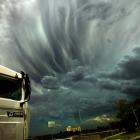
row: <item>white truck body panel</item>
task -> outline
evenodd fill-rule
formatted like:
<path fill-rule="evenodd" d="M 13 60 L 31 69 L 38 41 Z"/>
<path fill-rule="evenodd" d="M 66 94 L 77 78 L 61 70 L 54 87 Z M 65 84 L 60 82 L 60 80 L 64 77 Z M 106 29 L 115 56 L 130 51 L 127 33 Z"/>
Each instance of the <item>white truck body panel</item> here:
<path fill-rule="evenodd" d="M 22 78 L 22 75 L 19 73 L 10 69 L 5 67 L 1 65 L 0 66 L 0 74 L 9 75 L 7 76 L 16 77 L 17 75 L 18 78 Z"/>
<path fill-rule="evenodd" d="M 5 99 L 0 99 L 0 140 L 25 140 L 24 135 L 24 130 L 25 120 L 24 111 L 26 111 L 22 108 L 21 108 L 19 103 L 15 103 L 17 102 L 15 101 L 10 100 L 8 101 Z M 18 113 L 17 112 L 23 113 L 23 116 L 15 117 L 8 115 L 8 112 L 12 113 L 14 112 Z"/>
<path fill-rule="evenodd" d="M 28 137 L 28 132 L 29 114 L 29 109 L 28 104 L 27 102 L 23 102 L 24 100 L 25 95 L 23 87 L 20 88 L 22 88 L 21 92 L 22 96 L 21 95 L 21 100 L 17 100 L 5 98 L 1 98 L 1 95 L 0 98 L 0 140 L 26 140 Z M 15 78 L 22 79 L 22 74 L 21 74 L 17 72 L 0 65 L 0 77 L 3 76 L 9 77 L 14 79 Z M 22 105 L 20 104 L 23 103 Z"/>

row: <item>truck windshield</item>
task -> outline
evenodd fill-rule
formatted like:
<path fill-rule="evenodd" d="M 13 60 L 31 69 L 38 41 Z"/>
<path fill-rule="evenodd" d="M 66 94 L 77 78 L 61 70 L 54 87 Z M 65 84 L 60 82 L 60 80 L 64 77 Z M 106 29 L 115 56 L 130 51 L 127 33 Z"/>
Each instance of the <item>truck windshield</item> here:
<path fill-rule="evenodd" d="M 17 79 L 13 79 L 1 76 L 0 77 L 0 98 L 4 98 L 16 100 L 21 100 L 22 94 L 22 84 L 21 80 Z"/>

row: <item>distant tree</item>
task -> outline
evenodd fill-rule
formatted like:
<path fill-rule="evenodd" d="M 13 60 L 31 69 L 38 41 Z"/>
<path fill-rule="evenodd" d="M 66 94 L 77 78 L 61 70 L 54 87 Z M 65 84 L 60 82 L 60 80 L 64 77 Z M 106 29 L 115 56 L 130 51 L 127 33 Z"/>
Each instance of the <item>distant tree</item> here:
<path fill-rule="evenodd" d="M 140 99 L 138 99 L 133 102 L 132 103 L 133 115 L 134 113 L 135 117 L 137 124 L 137 125 L 140 130 Z"/>
<path fill-rule="evenodd" d="M 128 101 L 123 99 L 119 100 L 116 104 L 116 108 L 118 111 L 117 116 L 120 120 L 120 129 L 121 131 L 124 127 L 127 133 L 131 133 L 131 132 L 135 131 L 135 127 L 136 127 L 135 125 L 136 119 L 134 115 L 134 113 L 132 109 L 133 103 L 128 102 Z"/>
<path fill-rule="evenodd" d="M 115 129 L 119 129 L 120 125 L 120 121 L 113 121 L 109 123 L 110 128 L 114 130 Z"/>
<path fill-rule="evenodd" d="M 115 106 L 118 112 L 117 114 L 117 118 L 121 119 L 125 118 L 125 116 L 129 113 L 127 112 L 131 112 L 130 108 L 130 104 L 127 100 L 123 99 L 117 101 Z"/>

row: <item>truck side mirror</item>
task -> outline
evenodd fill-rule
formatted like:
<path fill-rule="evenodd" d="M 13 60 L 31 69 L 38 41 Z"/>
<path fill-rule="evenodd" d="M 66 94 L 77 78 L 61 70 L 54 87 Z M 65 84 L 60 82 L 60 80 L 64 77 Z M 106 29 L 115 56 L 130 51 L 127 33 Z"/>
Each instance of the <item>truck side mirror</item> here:
<path fill-rule="evenodd" d="M 29 77 L 26 73 L 25 80 L 25 100 L 29 101 L 30 100 L 31 90 L 31 89 Z"/>
<path fill-rule="evenodd" d="M 24 103 L 29 101 L 30 99 L 31 92 L 31 88 L 30 83 L 29 76 L 23 72 L 21 72 L 23 80 L 25 81 L 24 86 L 25 94 L 24 98 L 25 97 L 23 102 L 20 103 L 21 108 L 22 107 Z"/>
<path fill-rule="evenodd" d="M 23 104 L 28 101 L 30 100 L 31 90 L 30 82 L 29 77 L 28 75 L 21 71 L 22 77 L 22 78 L 25 82 L 24 85 L 25 95 L 24 102 L 21 104 Z"/>

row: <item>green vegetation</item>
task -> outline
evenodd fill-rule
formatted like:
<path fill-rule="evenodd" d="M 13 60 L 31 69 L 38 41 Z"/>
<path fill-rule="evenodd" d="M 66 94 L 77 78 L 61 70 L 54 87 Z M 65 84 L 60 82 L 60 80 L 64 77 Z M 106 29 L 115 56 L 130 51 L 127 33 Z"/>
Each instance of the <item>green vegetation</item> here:
<path fill-rule="evenodd" d="M 137 136 L 140 136 L 140 132 L 133 132 L 135 133 L 125 134 L 127 133 L 123 134 L 122 134 L 110 137 L 106 138 L 106 140 L 131 140 L 129 139 L 133 138 Z"/>
<path fill-rule="evenodd" d="M 121 132 L 124 128 L 127 133 L 131 133 L 135 132 L 136 128 L 140 128 L 140 124 L 139 121 L 140 123 L 139 117 L 140 119 L 140 99 L 138 99 L 134 101 L 130 102 L 124 99 L 119 100 L 116 104 L 116 108 L 118 112 L 117 114 L 117 118 L 120 119 L 119 125 L 119 129 Z"/>

